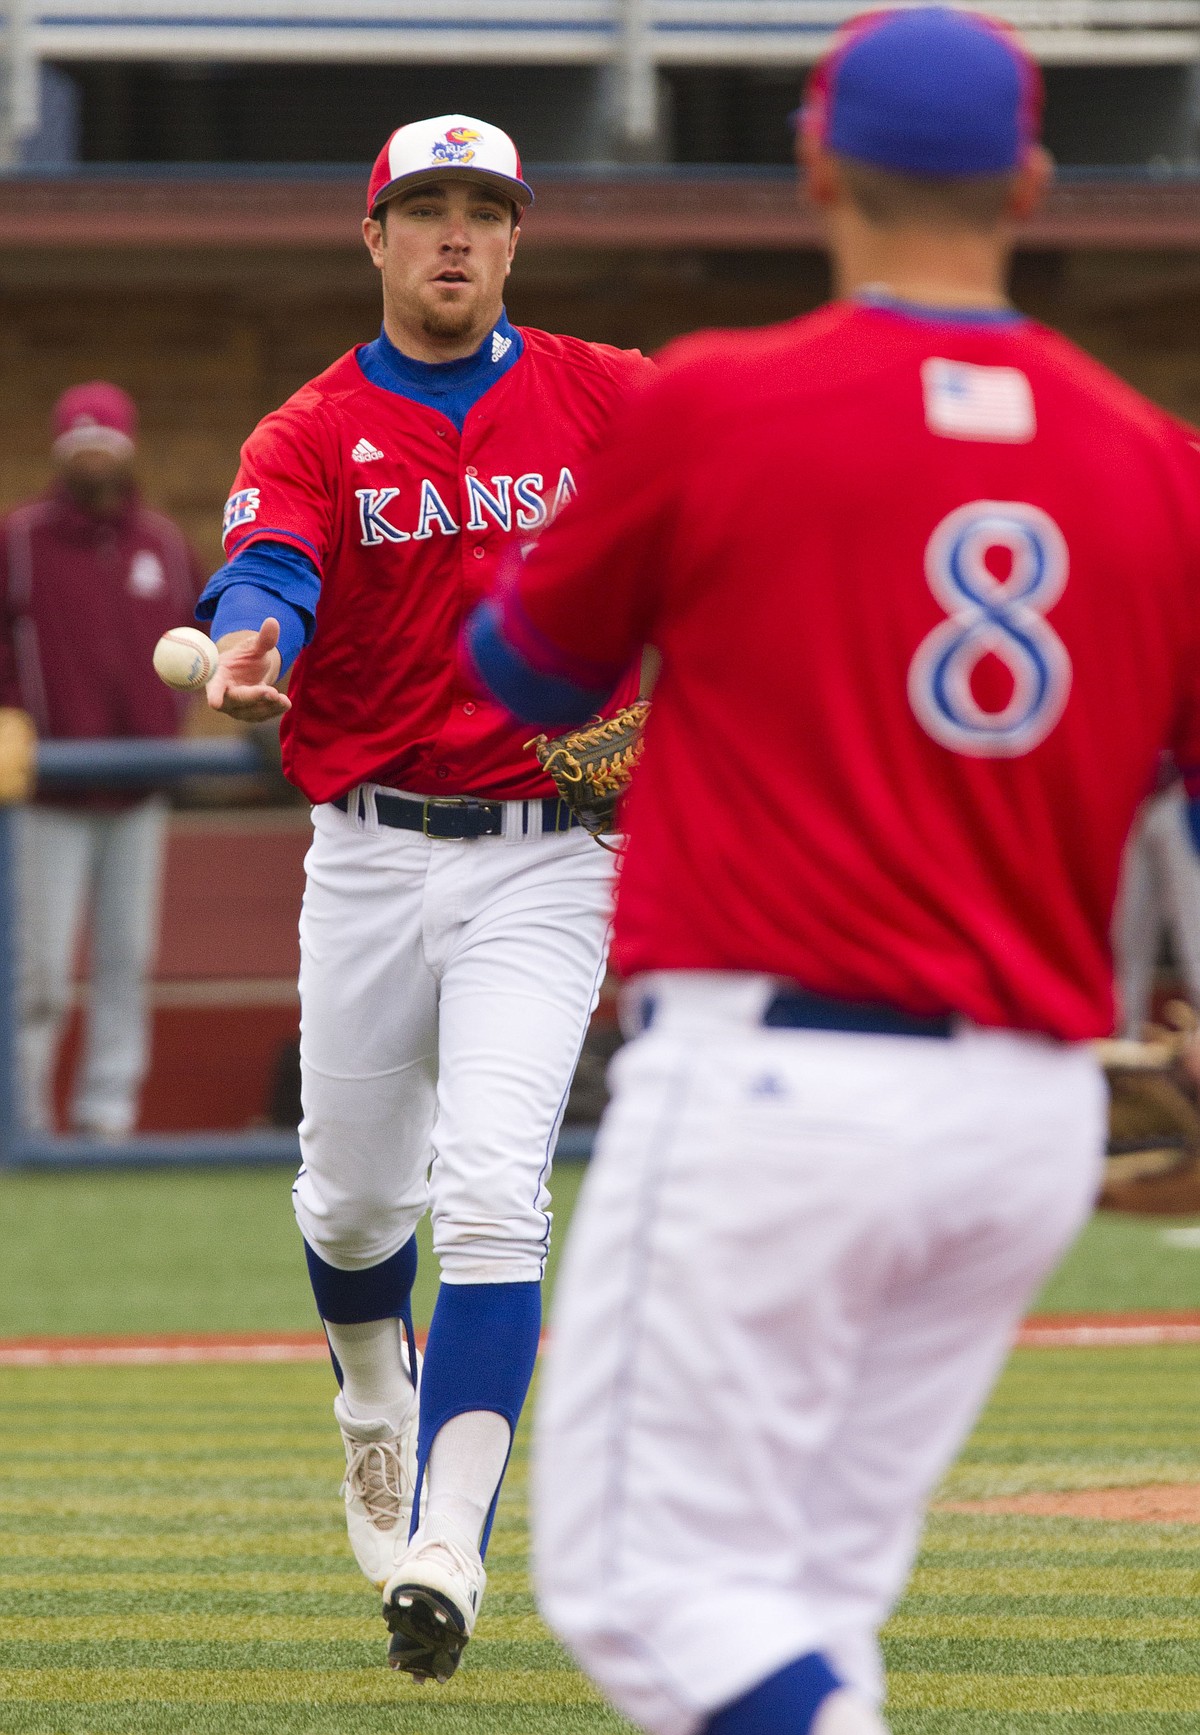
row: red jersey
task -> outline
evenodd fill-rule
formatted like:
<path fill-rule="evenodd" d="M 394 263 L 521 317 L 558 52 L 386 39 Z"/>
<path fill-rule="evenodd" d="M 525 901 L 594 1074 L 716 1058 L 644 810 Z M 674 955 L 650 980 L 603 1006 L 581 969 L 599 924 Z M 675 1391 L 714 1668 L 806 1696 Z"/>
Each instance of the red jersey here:
<path fill-rule="evenodd" d="M 226 515 L 225 548 L 229 558 L 264 540 L 291 545 L 312 559 L 322 579 L 313 639 L 295 663 L 282 730 L 284 770 L 314 803 L 327 801 L 369 780 L 421 794 L 517 799 L 552 794 L 555 789 L 525 747 L 529 732 L 462 678 L 456 656 L 461 622 L 489 587 L 505 544 L 537 530 L 575 496 L 579 460 L 592 448 L 613 411 L 650 368 L 641 354 L 522 328 L 523 353 L 467 413 L 461 432 L 443 412 L 367 380 L 352 350 L 262 421 L 247 442 Z M 633 673 L 613 702 L 631 698 L 637 683 Z"/>
<path fill-rule="evenodd" d="M 1195 451 L 1165 415 L 1056 334 L 1030 323 L 839 303 L 800 321 L 756 334 L 707 334 L 668 351 L 665 375 L 621 419 L 571 511 L 513 577 L 509 607 L 589 683 L 650 640 L 663 654 L 643 761 L 627 804 L 629 845 L 619 889 L 615 957 L 620 970 L 701 969 L 765 972 L 821 993 L 1077 1040 L 1106 1034 L 1114 1023 L 1109 927 L 1123 845 L 1162 748 L 1173 748 L 1194 792 L 1200 788 L 1200 496 Z"/>

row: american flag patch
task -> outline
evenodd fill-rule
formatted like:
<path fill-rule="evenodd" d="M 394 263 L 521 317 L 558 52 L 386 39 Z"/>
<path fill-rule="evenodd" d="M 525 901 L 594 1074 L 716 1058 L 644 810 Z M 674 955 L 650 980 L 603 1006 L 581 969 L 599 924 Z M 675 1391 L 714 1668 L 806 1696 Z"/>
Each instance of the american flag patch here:
<path fill-rule="evenodd" d="M 1036 414 L 1031 386 L 1025 374 L 1016 368 L 982 366 L 936 357 L 926 359 L 921 365 L 926 424 L 932 433 L 953 439 L 1013 442 L 1028 442 L 1036 432 Z"/>

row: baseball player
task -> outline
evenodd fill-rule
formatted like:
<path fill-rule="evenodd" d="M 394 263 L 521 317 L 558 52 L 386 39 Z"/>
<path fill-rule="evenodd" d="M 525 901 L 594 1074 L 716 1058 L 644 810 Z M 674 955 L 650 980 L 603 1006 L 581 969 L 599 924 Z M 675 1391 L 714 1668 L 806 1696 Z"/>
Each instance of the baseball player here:
<path fill-rule="evenodd" d="M 1127 846 L 1113 934 L 1123 1033 L 1128 1039 L 1140 1039 L 1150 1015 L 1154 973 L 1164 928 L 1168 931 L 1191 1005 L 1200 1009 L 1200 863 L 1192 827 L 1200 828 L 1200 810 L 1189 803 L 1173 762 L 1167 757 L 1159 769 L 1155 790 L 1145 802 Z"/>
<path fill-rule="evenodd" d="M 512 326 L 501 299 L 530 193 L 511 138 L 485 122 L 454 114 L 401 126 L 381 151 L 370 179 L 364 239 L 383 282 L 382 335 L 344 356 L 261 423 L 246 443 L 225 518 L 226 561 L 199 606 L 221 648 L 208 702 L 243 719 L 282 714 L 284 768 L 315 805 L 301 926 L 302 1164 L 294 1195 L 313 1287 L 341 1386 L 333 1406 L 346 1448 L 345 1504 L 350 1541 L 364 1574 L 384 1591 L 392 1666 L 419 1678 L 447 1679 L 472 1632 L 485 1582 L 482 1554 L 539 1340 L 541 1276 L 551 1227 L 546 1179 L 564 1104 L 605 964 L 612 859 L 578 828 L 525 744 L 530 734 L 468 684 L 455 662 L 461 621 L 488 586 L 502 548 L 533 533 L 573 498 L 579 460 L 650 365 L 636 353 Z M 431 1326 L 418 1405 L 410 1307 L 417 1223 L 429 1202 L 443 1281 Z M 295 658 L 288 696 L 277 682 Z"/>
<path fill-rule="evenodd" d="M 589 469 L 577 502 L 471 624 L 475 665 L 520 715 L 562 714 L 562 682 L 574 680 L 582 717 L 647 638 L 663 655 L 643 760 L 630 792 L 614 946 L 637 1036 L 616 1060 L 615 1094 L 567 1251 L 540 1414 L 535 1482 L 539 1592 L 551 1622 L 624 1714 L 661 1735 L 872 1735 L 883 1685 L 875 1635 L 906 1578 L 927 1495 L 971 1428 L 1029 1297 L 1087 1215 L 1099 1178 L 1105 1102 L 1089 1040 L 1113 1028 L 1110 921 L 1123 843 L 1161 747 L 1172 745 L 1193 791 L 1200 785 L 1200 509 L 1195 456 L 1168 418 L 1058 336 L 1020 317 L 1003 292 L 1011 229 L 1046 181 L 1037 69 L 1006 29 L 967 12 L 925 8 L 868 15 L 845 31 L 811 83 L 802 141 L 809 193 L 825 211 L 839 299 L 813 316 L 756 334 L 712 334 L 681 343 Z"/>

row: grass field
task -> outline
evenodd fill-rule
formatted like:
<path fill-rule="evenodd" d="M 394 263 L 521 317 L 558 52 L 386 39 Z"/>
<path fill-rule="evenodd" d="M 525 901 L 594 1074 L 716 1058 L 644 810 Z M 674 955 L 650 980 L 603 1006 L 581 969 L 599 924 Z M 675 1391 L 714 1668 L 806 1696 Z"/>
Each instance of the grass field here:
<path fill-rule="evenodd" d="M 0 1735 L 582 1735 L 620 1728 L 538 1623 L 525 1574 L 524 1439 L 518 1451 L 489 1557 L 491 1583 L 477 1637 L 449 1687 L 420 1689 L 385 1670 L 375 1601 L 348 1561 L 335 1498 L 340 1452 L 329 1417 L 330 1377 L 321 1366 L 0 1369 Z M 1193 1735 L 1200 1726 L 1200 1527 L 943 1514 L 931 1518 L 916 1576 L 886 1635 L 892 1687 L 889 1717 L 898 1735 Z M 0 1334 L 302 1328 L 312 1324 L 280 1175 L 7 1178 L 0 1182 Z M 1200 1478 L 1200 1347 L 1018 1352 L 946 1490 L 955 1497 Z M 1094 1225 L 1043 1298 L 1043 1307 L 1084 1311 L 1200 1306 L 1200 1251 L 1166 1247 L 1155 1225 L 1106 1219 Z M 559 1204 L 568 1204 L 577 1177 L 564 1170 Z"/>

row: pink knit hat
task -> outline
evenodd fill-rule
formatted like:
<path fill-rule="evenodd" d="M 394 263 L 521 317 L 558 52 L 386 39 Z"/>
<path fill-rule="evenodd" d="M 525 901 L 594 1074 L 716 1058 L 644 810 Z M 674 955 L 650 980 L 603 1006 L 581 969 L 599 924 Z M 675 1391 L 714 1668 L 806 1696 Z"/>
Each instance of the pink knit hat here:
<path fill-rule="evenodd" d="M 87 447 L 107 450 L 115 456 L 129 456 L 134 450 L 138 421 L 137 410 L 132 398 L 117 386 L 102 380 L 72 386 L 60 396 L 52 411 L 53 453 L 59 460 Z"/>

